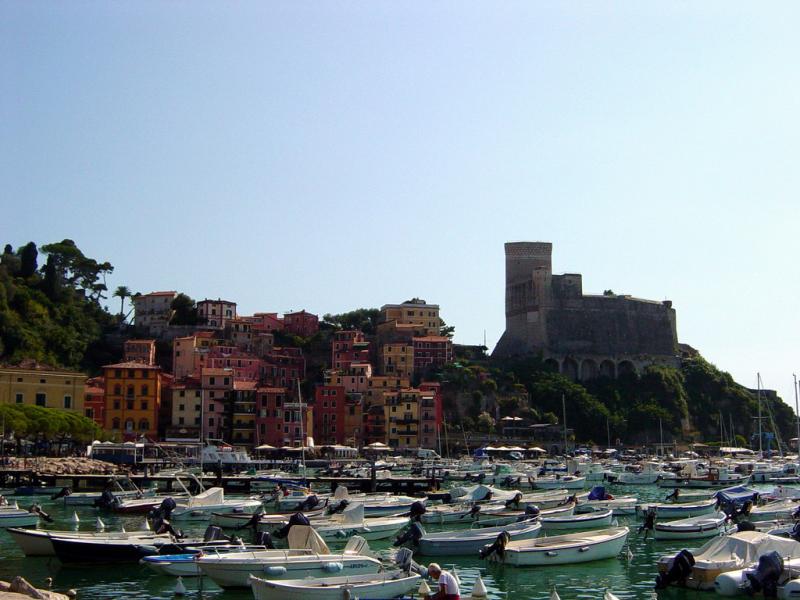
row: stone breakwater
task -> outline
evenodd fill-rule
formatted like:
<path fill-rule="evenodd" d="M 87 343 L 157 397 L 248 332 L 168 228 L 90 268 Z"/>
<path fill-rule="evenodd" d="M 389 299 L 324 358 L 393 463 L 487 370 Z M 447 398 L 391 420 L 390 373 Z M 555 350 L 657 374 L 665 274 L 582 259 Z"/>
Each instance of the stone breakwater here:
<path fill-rule="evenodd" d="M 26 600 L 31 598 L 41 600 L 69 600 L 75 594 L 70 595 L 66 595 L 46 590 L 37 589 L 22 577 L 17 576 L 10 582 L 0 581 L 0 600 Z"/>
<path fill-rule="evenodd" d="M 54 458 L 46 457 L 24 458 L 11 457 L 6 459 L 4 468 L 10 470 L 24 470 L 43 475 L 103 475 L 124 474 L 129 473 L 127 469 L 114 464 L 94 459 L 76 457 Z"/>

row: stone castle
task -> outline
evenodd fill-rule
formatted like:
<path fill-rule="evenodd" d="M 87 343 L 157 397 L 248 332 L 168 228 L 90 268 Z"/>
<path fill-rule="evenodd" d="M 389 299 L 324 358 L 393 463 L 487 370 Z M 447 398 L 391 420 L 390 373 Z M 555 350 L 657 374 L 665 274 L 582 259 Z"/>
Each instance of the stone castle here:
<path fill-rule="evenodd" d="M 600 376 L 616 377 L 625 372 L 638 371 L 650 364 L 678 365 L 678 346 L 675 311 L 670 301 L 652 301 L 607 292 L 602 295 L 584 295 L 582 288 L 582 276 L 578 274 L 553 275 L 551 263 L 552 244 L 543 242 L 513 242 L 505 244 L 506 272 L 506 287 L 505 304 L 506 330 L 492 353 L 494 357 L 507 357 L 532 353 L 540 354 L 551 368 L 576 380 L 587 380 Z"/>

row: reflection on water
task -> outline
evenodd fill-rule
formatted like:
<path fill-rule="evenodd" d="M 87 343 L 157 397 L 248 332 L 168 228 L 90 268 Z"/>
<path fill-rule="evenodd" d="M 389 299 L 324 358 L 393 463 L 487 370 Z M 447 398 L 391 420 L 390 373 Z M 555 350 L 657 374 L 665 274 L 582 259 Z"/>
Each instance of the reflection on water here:
<path fill-rule="evenodd" d="M 664 554 L 674 554 L 685 546 L 677 542 L 644 540 L 635 533 L 639 523 L 634 517 L 620 518 L 620 524 L 632 528 L 628 546 L 632 555 L 629 561 L 624 550 L 619 558 L 572 566 L 513 568 L 468 557 L 439 557 L 437 561 L 449 569 L 454 565 L 462 584 L 462 597 L 468 597 L 478 573 L 482 576 L 491 598 L 517 600 L 547 600 L 554 586 L 563 600 L 601 598 L 607 588 L 624 600 L 650 600 L 654 598 L 653 589 L 657 559 Z M 46 577 L 53 577 L 56 592 L 76 588 L 82 600 L 118 598 L 141 599 L 173 599 L 175 579 L 157 575 L 140 565 L 119 565 L 84 567 L 65 567 L 55 558 L 25 558 L 6 532 L 0 530 L 0 579 L 8 580 L 16 575 L 23 575 L 35 585 L 43 587 Z M 250 590 L 223 591 L 207 580 L 203 580 L 202 598 L 221 600 L 253 599 Z M 662 500 L 665 491 L 654 486 L 631 486 L 612 488 L 616 495 L 635 495 L 642 501 Z M 45 502 L 45 508 L 56 520 L 50 529 L 73 529 L 70 520 L 74 507 L 65 508 L 62 504 Z M 129 531 L 140 529 L 144 518 L 102 514 L 108 530 L 118 530 L 123 526 Z M 660 600 L 689 600 L 710 599 L 708 593 L 671 589 L 659 592 Z M 91 507 L 78 507 L 82 530 L 93 530 L 97 512 Z M 187 598 L 200 598 L 200 580 L 186 579 Z M 385 551 L 392 547 L 389 541 L 370 543 L 374 550 Z M 203 525 L 187 528 L 188 532 L 202 534 Z M 20 507 L 32 504 L 31 498 L 20 498 Z M 428 563 L 424 557 L 417 557 L 418 562 Z"/>

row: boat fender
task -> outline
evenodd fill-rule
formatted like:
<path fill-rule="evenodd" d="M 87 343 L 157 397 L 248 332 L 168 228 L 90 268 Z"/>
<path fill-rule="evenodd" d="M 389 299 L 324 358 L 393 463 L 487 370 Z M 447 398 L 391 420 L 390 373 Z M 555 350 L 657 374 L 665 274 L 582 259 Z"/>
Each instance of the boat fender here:
<path fill-rule="evenodd" d="M 498 557 L 502 559 L 504 556 L 506 546 L 510 539 L 510 535 L 507 531 L 502 531 L 491 545 L 484 546 L 479 553 L 480 558 L 489 558 L 491 555 L 496 553 Z"/>
<path fill-rule="evenodd" d="M 269 576 L 280 576 L 285 575 L 287 571 L 286 567 L 282 566 L 266 566 L 264 569 L 265 574 Z"/>
<path fill-rule="evenodd" d="M 341 572 L 344 568 L 343 563 L 339 562 L 329 562 L 323 564 L 323 570 L 329 573 L 337 573 Z"/>
<path fill-rule="evenodd" d="M 589 551 L 590 548 L 588 546 L 584 546 L 579 548 L 579 552 L 582 553 Z"/>
<path fill-rule="evenodd" d="M 693 554 L 689 551 L 685 549 L 677 553 L 673 560 L 672 565 L 667 573 L 659 574 L 656 578 L 655 589 L 664 589 L 673 583 L 685 580 L 691 572 L 695 562 Z"/>
<path fill-rule="evenodd" d="M 751 571 L 746 571 L 745 575 L 750 593 L 763 592 L 764 598 L 773 598 L 777 597 L 777 589 L 778 581 L 782 574 L 784 565 L 784 561 L 777 551 L 774 551 L 760 556 L 756 568 Z"/>

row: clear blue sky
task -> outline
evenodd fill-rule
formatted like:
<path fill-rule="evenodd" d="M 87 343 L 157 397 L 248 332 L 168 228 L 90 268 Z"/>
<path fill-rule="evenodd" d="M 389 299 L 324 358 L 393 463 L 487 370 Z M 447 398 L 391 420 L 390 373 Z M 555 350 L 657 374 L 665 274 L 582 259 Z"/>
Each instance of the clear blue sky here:
<path fill-rule="evenodd" d="M 422 297 L 439 304 L 459 343 L 494 343 L 503 331 L 503 241 L 552 240 L 555 272 L 583 272 L 586 293 L 607 290 L 675 302 L 680 337 L 745 384 L 754 385 L 757 371 L 793 405 L 791 378 L 796 365 L 798 221 L 800 106 L 798 3 L 710 2 L 634 2 L 23 2 L 5 1 L 0 8 L 0 169 L 2 243 L 49 242 L 72 237 L 85 252 L 117 266 L 109 286 L 124 284 L 139 292 L 177 288 L 197 298 L 221 296 L 238 302 L 242 311 L 306 309 L 322 314 Z"/>

